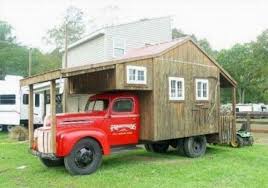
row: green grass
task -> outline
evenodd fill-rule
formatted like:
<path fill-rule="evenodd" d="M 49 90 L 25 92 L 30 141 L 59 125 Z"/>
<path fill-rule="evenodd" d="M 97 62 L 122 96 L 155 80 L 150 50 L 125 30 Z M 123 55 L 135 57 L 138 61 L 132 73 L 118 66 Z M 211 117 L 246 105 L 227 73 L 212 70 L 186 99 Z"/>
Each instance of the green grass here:
<path fill-rule="evenodd" d="M 268 145 L 258 145 L 237 149 L 220 146 L 209 146 L 205 156 L 197 159 L 191 159 L 179 156 L 174 151 L 167 154 L 157 154 L 149 153 L 141 149 L 122 154 L 113 155 L 105 158 L 101 167 L 96 173 L 88 176 L 70 176 L 63 167 L 51 168 L 49 169 L 43 166 L 38 159 L 27 152 L 27 143 L 17 143 L 8 139 L 6 135 L 0 132 L 0 187 L 68 187 L 72 188 L 79 187 L 263 187 L 268 187 Z M 21 166 L 26 166 L 26 169 L 16 169 Z"/>

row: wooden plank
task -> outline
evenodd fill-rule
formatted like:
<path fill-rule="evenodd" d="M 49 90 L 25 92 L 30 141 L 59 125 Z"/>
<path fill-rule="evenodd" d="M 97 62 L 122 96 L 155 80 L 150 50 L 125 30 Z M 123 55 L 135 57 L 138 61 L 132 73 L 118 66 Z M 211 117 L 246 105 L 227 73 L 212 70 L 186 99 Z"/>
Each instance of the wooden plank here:
<path fill-rule="evenodd" d="M 38 83 L 46 82 L 51 80 L 58 79 L 61 77 L 61 71 L 59 70 L 56 70 L 48 72 L 41 74 L 25 78 L 21 80 L 20 79 L 20 84 L 21 86 L 25 86 Z"/>
<path fill-rule="evenodd" d="M 115 64 L 108 65 L 104 66 L 100 66 L 97 64 L 93 64 L 93 65 L 85 67 L 84 69 L 64 69 L 62 72 L 62 77 L 69 77 L 83 74 L 90 73 L 94 72 L 107 70 L 111 69 L 115 69 Z"/>
<path fill-rule="evenodd" d="M 67 98 L 70 90 L 68 82 L 68 78 L 65 78 L 64 80 L 64 84 L 63 86 L 64 88 L 62 96 L 62 109 L 63 113 L 67 112 Z"/>
<path fill-rule="evenodd" d="M 53 153 L 56 153 L 56 85 L 55 80 L 51 80 L 50 83 L 50 106 L 51 110 L 50 108 L 51 116 L 51 146 Z"/>
<path fill-rule="evenodd" d="M 256 124 L 263 125 L 267 125 L 268 123 L 268 121 L 260 121 L 254 120 L 250 120 L 250 124 Z M 244 123 L 248 121 L 245 120 L 236 120 L 236 123 Z"/>
<path fill-rule="evenodd" d="M 32 148 L 33 142 L 33 132 L 34 128 L 33 124 L 34 120 L 34 107 L 33 100 L 34 102 L 33 97 L 33 85 L 29 85 L 29 97 L 28 110 L 29 108 L 28 115 L 28 123 L 29 139 L 29 144 L 30 148 Z"/>

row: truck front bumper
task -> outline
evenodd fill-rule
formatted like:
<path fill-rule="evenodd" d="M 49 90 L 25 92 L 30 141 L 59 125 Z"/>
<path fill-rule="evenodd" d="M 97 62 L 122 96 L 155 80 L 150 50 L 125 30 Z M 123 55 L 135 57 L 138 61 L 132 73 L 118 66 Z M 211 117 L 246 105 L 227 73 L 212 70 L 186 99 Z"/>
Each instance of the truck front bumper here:
<path fill-rule="evenodd" d="M 47 159 L 53 160 L 57 160 L 60 158 L 56 157 L 56 155 L 52 153 L 44 153 L 31 149 L 28 151 L 33 155 L 38 156 L 36 157 Z"/>

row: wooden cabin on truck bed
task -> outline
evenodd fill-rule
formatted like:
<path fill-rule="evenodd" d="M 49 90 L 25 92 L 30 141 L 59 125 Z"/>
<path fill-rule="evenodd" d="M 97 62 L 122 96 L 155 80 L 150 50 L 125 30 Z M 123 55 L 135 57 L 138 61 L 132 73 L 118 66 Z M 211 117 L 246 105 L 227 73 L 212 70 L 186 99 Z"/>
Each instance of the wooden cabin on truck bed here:
<path fill-rule="evenodd" d="M 69 78 L 69 90 L 71 94 L 91 94 L 109 91 L 120 91 L 125 90 L 132 91 L 139 96 L 141 115 L 141 125 L 140 140 L 156 141 L 174 138 L 186 137 L 203 134 L 213 134 L 219 132 L 220 109 L 220 88 L 225 87 L 236 88 L 236 83 L 228 73 L 214 60 L 210 57 L 189 37 L 185 37 L 168 42 L 136 49 L 132 50 L 119 60 L 110 62 L 97 64 L 90 66 L 84 66 L 62 70 L 62 74 Z M 95 69 L 99 71 L 93 72 L 89 71 Z"/>
<path fill-rule="evenodd" d="M 138 96 L 139 102 L 140 122 L 139 143 L 150 143 L 177 140 L 181 138 L 187 138 L 201 135 L 205 136 L 207 141 L 211 143 L 228 143 L 235 142 L 235 110 L 229 117 L 222 117 L 220 114 L 220 88 L 232 88 L 233 94 L 233 107 L 235 104 L 235 95 L 236 81 L 212 58 L 205 52 L 189 37 L 184 37 L 175 40 L 154 45 L 149 45 L 144 47 L 131 50 L 121 58 L 115 60 L 77 67 L 52 71 L 41 75 L 32 76 L 21 81 L 21 86 L 29 85 L 31 94 L 32 85 L 41 82 L 51 81 L 51 100 L 52 102 L 55 94 L 55 79 L 66 78 L 68 85 L 65 91 L 70 94 L 93 94 L 107 92 L 114 92 L 127 91 Z M 55 108 L 51 103 L 51 129 L 53 153 L 56 153 L 55 143 L 56 141 L 55 134 L 56 128 Z M 30 127 L 30 141 L 33 141 L 32 129 Z M 29 108 L 33 108 L 30 104 Z M 30 112 L 29 116 L 33 116 Z"/>

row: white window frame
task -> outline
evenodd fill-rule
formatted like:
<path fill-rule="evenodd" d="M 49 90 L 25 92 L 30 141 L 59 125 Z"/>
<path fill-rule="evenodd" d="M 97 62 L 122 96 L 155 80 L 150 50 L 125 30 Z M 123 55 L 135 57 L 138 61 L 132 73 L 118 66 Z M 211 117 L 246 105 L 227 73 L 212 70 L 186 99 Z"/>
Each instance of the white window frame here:
<path fill-rule="evenodd" d="M 169 100 L 184 100 L 185 98 L 185 85 L 184 78 L 180 77 L 169 77 Z M 181 83 L 182 87 L 182 96 L 178 96 L 178 88 L 175 89 L 175 96 L 172 96 L 172 92 L 171 83 L 172 81 L 176 81 L 175 87 L 176 85 L 177 87 L 177 82 L 181 82 L 182 84 Z"/>
<path fill-rule="evenodd" d="M 209 83 L 208 79 L 196 79 L 195 82 L 195 86 L 196 100 L 208 100 L 209 98 Z M 206 97 L 204 97 L 203 92 L 203 86 L 204 82 L 207 86 L 207 93 Z M 198 96 L 198 83 L 201 82 L 201 89 L 200 93 L 201 91 L 201 96 Z"/>
<path fill-rule="evenodd" d="M 146 67 L 138 66 L 128 65 L 126 68 L 127 84 L 147 84 L 147 69 Z M 144 73 L 144 80 L 138 80 L 138 71 L 143 71 Z M 136 71 L 135 73 L 134 80 L 130 80 L 129 70 L 130 72 L 130 70 L 134 70 Z"/>
<path fill-rule="evenodd" d="M 113 56 L 114 58 L 118 58 L 122 56 L 116 56 L 115 53 L 115 49 L 120 49 L 124 50 L 123 56 L 126 52 L 126 40 L 121 38 L 114 38 L 113 40 L 112 38 L 113 46 Z M 118 47 L 115 45 L 115 41 L 118 40 L 122 40 L 124 44 L 123 45 L 123 49 L 122 47 Z"/>

